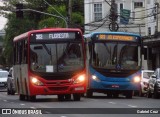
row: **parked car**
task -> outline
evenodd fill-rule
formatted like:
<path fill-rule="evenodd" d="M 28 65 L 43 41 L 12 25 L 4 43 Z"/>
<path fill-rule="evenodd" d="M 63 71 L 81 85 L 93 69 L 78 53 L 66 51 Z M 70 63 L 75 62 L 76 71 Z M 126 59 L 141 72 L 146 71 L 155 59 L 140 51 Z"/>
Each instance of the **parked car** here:
<path fill-rule="evenodd" d="M 152 74 L 149 80 L 149 84 L 147 93 L 147 97 L 150 98 L 153 96 L 155 98 L 159 98 L 160 96 L 160 68 L 157 68 L 153 74 L 153 76 Z"/>
<path fill-rule="evenodd" d="M 15 87 L 13 73 L 13 68 L 14 67 L 10 68 L 7 80 L 7 94 L 10 95 L 10 94 L 13 95 L 15 94 Z"/>
<path fill-rule="evenodd" d="M 148 85 L 148 84 L 150 77 L 154 72 L 153 70 L 142 70 L 141 78 L 140 87 L 141 85 L 139 92 L 139 96 L 143 96 L 147 93 Z"/>
<path fill-rule="evenodd" d="M 7 87 L 7 78 L 9 73 L 7 72 L 9 71 L 1 70 L 0 71 L 0 89 L 8 88 Z"/>

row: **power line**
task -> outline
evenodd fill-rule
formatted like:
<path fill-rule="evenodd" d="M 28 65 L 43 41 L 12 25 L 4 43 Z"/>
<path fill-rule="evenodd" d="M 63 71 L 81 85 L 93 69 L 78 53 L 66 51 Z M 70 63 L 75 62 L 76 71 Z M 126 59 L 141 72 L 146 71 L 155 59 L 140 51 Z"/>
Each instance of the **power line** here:
<path fill-rule="evenodd" d="M 99 26 L 96 28 L 91 30 L 85 29 L 87 31 L 93 31 L 98 29 L 104 25 L 106 21 L 104 22 Z"/>
<path fill-rule="evenodd" d="M 53 8 L 61 17 L 66 18 L 57 10 L 50 4 L 45 0 L 43 0 L 46 4 Z"/>
<path fill-rule="evenodd" d="M 105 1 L 110 7 L 111 5 L 112 4 L 108 4 L 110 3 L 106 0 Z"/>

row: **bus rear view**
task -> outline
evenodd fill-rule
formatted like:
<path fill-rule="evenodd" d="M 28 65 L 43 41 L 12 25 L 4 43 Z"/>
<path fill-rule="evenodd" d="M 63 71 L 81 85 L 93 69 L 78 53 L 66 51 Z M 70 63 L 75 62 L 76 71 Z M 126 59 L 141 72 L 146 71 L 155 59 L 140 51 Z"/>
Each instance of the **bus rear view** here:
<path fill-rule="evenodd" d="M 88 68 L 88 79 L 87 97 L 92 97 L 94 91 L 95 92 L 99 92 L 106 93 L 108 97 L 118 97 L 120 93 L 125 95 L 127 99 L 128 98 L 132 98 L 132 94 L 134 90 L 139 90 L 140 85 L 141 71 L 141 40 L 140 36 L 134 34 L 128 33 L 113 32 L 109 32 L 107 33 L 93 33 L 89 35 L 91 36 L 86 37 L 88 44 L 88 63 L 89 67 Z"/>

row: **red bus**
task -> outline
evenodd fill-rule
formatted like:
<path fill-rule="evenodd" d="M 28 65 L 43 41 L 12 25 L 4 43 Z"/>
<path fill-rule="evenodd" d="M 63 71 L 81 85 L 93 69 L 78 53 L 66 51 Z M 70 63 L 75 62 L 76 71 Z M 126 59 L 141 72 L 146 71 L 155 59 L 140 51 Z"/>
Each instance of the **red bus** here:
<path fill-rule="evenodd" d="M 35 100 L 37 95 L 57 95 L 59 101 L 71 99 L 73 94 L 73 100 L 78 101 L 80 100 L 82 94 L 86 93 L 86 72 L 84 42 L 82 33 L 80 29 L 68 28 L 45 28 L 47 29 L 33 30 L 29 31 L 14 38 L 13 43 L 14 41 L 14 64 L 13 68 L 14 70 L 15 86 L 17 91 L 19 95 L 19 100 L 27 100 L 31 101 Z"/>

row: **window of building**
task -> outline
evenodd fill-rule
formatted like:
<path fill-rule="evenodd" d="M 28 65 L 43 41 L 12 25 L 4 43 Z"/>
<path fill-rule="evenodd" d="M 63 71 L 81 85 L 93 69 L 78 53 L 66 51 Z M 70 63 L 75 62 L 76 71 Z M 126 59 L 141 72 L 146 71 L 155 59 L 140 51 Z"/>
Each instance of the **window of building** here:
<path fill-rule="evenodd" d="M 98 21 L 102 19 L 102 4 L 94 4 L 94 15 L 95 21 Z"/>
<path fill-rule="evenodd" d="M 148 27 L 148 35 L 151 35 L 151 27 Z"/>
<path fill-rule="evenodd" d="M 147 0 L 147 4 L 150 4 L 150 1 L 152 0 Z"/>
<path fill-rule="evenodd" d="M 120 10 L 123 9 L 123 5 L 124 4 L 120 3 Z"/>
<path fill-rule="evenodd" d="M 143 2 L 134 2 L 134 8 L 138 8 L 143 7 Z"/>

